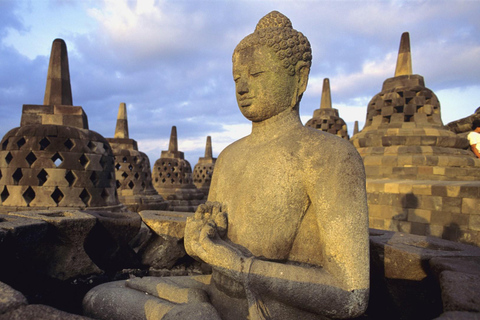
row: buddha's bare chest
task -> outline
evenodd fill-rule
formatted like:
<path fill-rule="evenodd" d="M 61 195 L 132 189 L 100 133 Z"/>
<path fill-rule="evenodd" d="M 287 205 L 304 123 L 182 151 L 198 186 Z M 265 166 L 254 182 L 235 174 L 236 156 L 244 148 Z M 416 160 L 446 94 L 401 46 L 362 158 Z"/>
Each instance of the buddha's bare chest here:
<path fill-rule="evenodd" d="M 219 179 L 217 187 L 218 196 L 217 200 L 228 204 L 229 236 L 231 240 L 247 247 L 253 252 L 274 258 L 281 258 L 287 254 L 308 204 L 308 198 L 294 154 L 285 153 L 280 150 L 267 152 L 263 150 L 254 148 L 229 157 L 228 172 L 222 172 L 223 179 Z"/>

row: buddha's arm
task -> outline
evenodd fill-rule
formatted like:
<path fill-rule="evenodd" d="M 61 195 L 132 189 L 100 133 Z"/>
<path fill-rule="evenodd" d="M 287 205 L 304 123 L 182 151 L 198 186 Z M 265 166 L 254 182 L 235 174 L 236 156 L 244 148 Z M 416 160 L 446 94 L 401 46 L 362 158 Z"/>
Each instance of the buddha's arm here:
<path fill-rule="evenodd" d="M 362 313 L 367 306 L 369 282 L 368 220 L 365 187 L 365 177 L 363 163 L 354 149 L 347 146 L 336 154 L 332 166 L 327 169 L 328 175 L 320 177 L 312 172 L 305 172 L 305 177 L 318 177 L 308 182 L 307 189 L 311 202 L 312 209 L 316 212 L 320 238 L 322 245 L 321 249 L 324 260 L 322 268 L 318 267 L 299 266 L 256 260 L 252 264 L 249 277 L 252 288 L 261 294 L 268 294 L 285 303 L 332 317 L 351 317 Z M 316 168 L 314 163 L 311 167 Z"/>

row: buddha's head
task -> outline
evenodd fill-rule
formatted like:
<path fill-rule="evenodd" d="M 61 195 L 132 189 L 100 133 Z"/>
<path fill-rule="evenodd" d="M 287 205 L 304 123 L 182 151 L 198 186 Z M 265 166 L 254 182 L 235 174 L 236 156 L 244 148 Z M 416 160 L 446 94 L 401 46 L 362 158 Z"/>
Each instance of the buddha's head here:
<path fill-rule="evenodd" d="M 270 118 L 288 110 L 292 110 L 298 113 L 298 105 L 306 88 L 312 58 L 310 45 L 308 39 L 301 33 L 293 29 L 290 20 L 282 14 L 273 10 L 259 21 L 254 32 L 243 39 L 236 47 L 233 54 L 233 75 L 236 86 L 236 95 L 238 104 L 243 115 L 248 119 L 254 122 L 259 122 Z"/>

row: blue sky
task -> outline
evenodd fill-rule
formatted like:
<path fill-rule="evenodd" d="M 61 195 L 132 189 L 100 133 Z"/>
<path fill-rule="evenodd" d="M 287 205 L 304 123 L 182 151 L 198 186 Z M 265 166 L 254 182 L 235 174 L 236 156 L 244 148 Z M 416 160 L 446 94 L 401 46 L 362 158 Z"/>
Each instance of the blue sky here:
<path fill-rule="evenodd" d="M 313 61 L 308 88 L 302 100 L 300 111 L 303 121 L 307 121 L 319 106 L 323 79 L 330 78 L 333 108 L 337 108 L 352 132 L 355 119 L 363 127 L 367 103 L 380 90 L 385 79 L 393 76 L 400 37 L 404 31 L 410 32 L 414 73 L 424 76 L 426 85 L 436 93 L 441 103 L 443 124 L 472 114 L 480 102 L 480 1 L 438 0 L 434 1 L 247 1 L 77 0 L 0 0 L 0 134 L 4 135 L 8 130 L 19 125 L 22 104 L 42 104 L 51 44 L 55 38 L 63 38 L 68 46 L 73 103 L 82 106 L 88 115 L 90 128 L 107 137 L 113 136 L 119 103 L 126 102 L 128 110 L 130 137 L 138 141 L 140 150 L 148 154 L 152 164 L 167 147 L 171 126 L 177 125 L 180 149 L 193 166 L 203 154 L 207 134 L 212 136 L 214 156 L 228 144 L 250 132 L 250 123 L 242 117 L 236 104 L 231 69 L 231 55 L 237 43 L 254 29 L 259 19 L 272 10 L 278 10 L 290 18 L 294 27 L 308 37 L 313 49 Z"/>

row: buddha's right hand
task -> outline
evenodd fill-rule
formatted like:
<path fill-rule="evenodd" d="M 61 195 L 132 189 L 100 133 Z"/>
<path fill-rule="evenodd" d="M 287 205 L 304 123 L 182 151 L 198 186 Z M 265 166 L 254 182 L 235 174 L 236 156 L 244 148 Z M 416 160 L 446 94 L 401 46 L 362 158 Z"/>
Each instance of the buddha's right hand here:
<path fill-rule="evenodd" d="M 194 249 L 199 242 L 201 232 L 205 225 L 208 223 L 215 225 L 215 231 L 222 239 L 226 234 L 228 225 L 226 207 L 220 203 L 207 201 L 206 203 L 198 206 L 194 216 L 188 218 L 185 230 L 185 248 L 187 253 L 195 259 L 200 260 L 198 253 Z"/>

